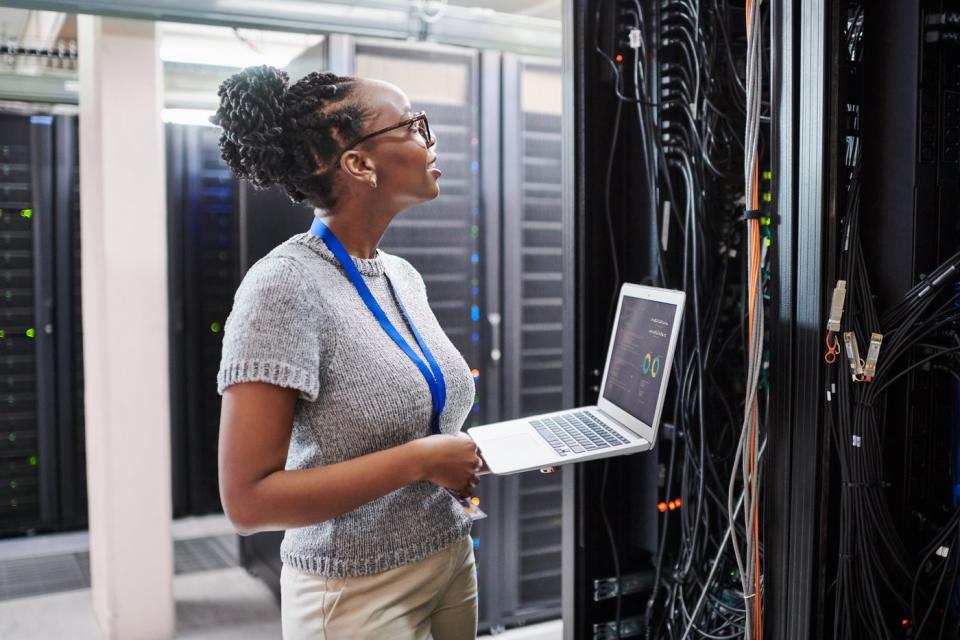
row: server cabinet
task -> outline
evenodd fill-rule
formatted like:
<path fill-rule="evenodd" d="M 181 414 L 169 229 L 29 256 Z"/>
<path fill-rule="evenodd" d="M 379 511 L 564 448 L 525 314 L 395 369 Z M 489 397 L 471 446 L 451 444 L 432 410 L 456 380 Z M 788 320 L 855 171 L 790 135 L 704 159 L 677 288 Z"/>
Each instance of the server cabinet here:
<path fill-rule="evenodd" d="M 61 530 L 83 526 L 86 514 L 85 471 L 83 452 L 80 328 L 73 320 L 79 316 L 76 144 L 75 117 L 0 113 L 0 344 L 3 396 L 0 412 L 0 535 Z"/>
<path fill-rule="evenodd" d="M 216 390 L 216 378 L 221 354 L 223 329 L 240 276 L 238 193 L 237 181 L 220 159 L 218 146 L 219 130 L 211 127 L 169 124 L 166 129 L 167 147 L 169 258 L 171 428 L 173 468 L 172 476 L 174 513 L 177 517 L 221 511 L 217 474 L 217 449 L 219 426 L 220 398 Z"/>
<path fill-rule="evenodd" d="M 497 161 L 486 157 L 481 145 L 481 124 L 489 121 L 478 107 L 488 87 L 481 87 L 481 65 L 479 53 L 468 49 L 428 47 L 361 41 L 354 45 L 354 64 L 356 77 L 381 79 L 398 85 L 409 97 L 414 110 L 425 110 L 437 140 L 438 165 L 443 170 L 438 198 L 401 213 L 389 226 L 380 245 L 386 250 L 410 261 L 424 277 L 432 310 L 448 336 L 473 370 L 477 395 L 465 428 L 497 418 L 490 408 L 501 392 L 498 363 L 490 357 L 496 330 L 489 320 L 498 302 L 490 298 L 500 271 L 488 249 L 499 239 L 488 235 L 498 224 L 490 220 L 491 209 L 483 202 L 485 171 L 495 170 Z M 504 558 L 497 533 L 501 523 L 499 507 L 500 480 L 488 476 L 475 493 L 490 519 L 477 521 L 472 530 L 477 564 L 480 629 L 500 626 L 499 601 Z"/>
<path fill-rule="evenodd" d="M 502 68 L 502 283 L 504 344 L 502 420 L 558 410 L 567 404 L 570 370 L 564 366 L 564 332 L 572 329 L 564 325 L 564 306 L 571 302 L 565 299 L 563 288 L 564 257 L 561 188 L 561 80 L 558 62 L 504 54 Z M 500 617 L 507 625 L 560 617 L 562 475 L 529 473 L 502 478 L 500 522 L 503 559 L 500 594 Z"/>

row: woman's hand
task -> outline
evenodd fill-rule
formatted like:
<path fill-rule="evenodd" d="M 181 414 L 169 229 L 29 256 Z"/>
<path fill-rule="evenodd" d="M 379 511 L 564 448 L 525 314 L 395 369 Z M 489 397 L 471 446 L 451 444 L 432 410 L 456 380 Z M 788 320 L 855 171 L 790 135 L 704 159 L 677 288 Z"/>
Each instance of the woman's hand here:
<path fill-rule="evenodd" d="M 415 444 L 419 449 L 419 456 L 423 478 L 450 490 L 461 497 L 467 497 L 479 483 L 478 473 L 485 466 L 479 455 L 479 450 L 474 442 L 468 435 L 462 433 L 457 435 L 434 435 L 416 440 Z"/>

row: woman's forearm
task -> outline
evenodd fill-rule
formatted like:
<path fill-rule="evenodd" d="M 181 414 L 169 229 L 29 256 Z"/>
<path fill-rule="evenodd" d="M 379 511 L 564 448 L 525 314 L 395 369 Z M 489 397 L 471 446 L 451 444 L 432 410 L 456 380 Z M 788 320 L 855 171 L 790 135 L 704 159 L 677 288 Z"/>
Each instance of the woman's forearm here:
<path fill-rule="evenodd" d="M 349 512 L 364 504 L 410 484 L 425 479 L 425 474 L 419 442 L 415 440 L 402 445 L 332 465 L 300 470 L 278 470 L 247 486 L 236 489 L 233 496 L 224 496 L 225 511 L 237 531 L 242 535 L 314 525 Z"/>

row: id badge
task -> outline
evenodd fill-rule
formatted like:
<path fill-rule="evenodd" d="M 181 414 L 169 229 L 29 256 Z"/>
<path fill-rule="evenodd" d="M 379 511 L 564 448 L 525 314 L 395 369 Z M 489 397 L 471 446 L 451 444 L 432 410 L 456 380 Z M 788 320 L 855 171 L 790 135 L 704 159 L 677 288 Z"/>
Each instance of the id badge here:
<path fill-rule="evenodd" d="M 479 499 L 474 497 L 475 498 L 469 498 L 459 501 L 462 506 L 469 517 L 474 521 L 480 520 L 486 518 L 487 514 L 480 509 L 479 504 Z"/>

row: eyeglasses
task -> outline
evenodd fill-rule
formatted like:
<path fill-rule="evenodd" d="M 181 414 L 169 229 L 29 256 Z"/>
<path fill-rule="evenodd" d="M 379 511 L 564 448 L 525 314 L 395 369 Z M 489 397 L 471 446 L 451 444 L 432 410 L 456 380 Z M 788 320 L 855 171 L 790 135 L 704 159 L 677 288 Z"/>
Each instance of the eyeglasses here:
<path fill-rule="evenodd" d="M 415 124 L 417 128 L 417 132 L 423 137 L 429 148 L 435 141 L 431 132 L 426 115 L 424 111 L 420 111 L 415 113 L 412 117 L 404 120 L 396 124 L 365 135 L 357 139 L 348 145 L 341 153 L 337 161 L 337 166 L 339 166 L 343 155 L 365 141 L 375 136 Z"/>

